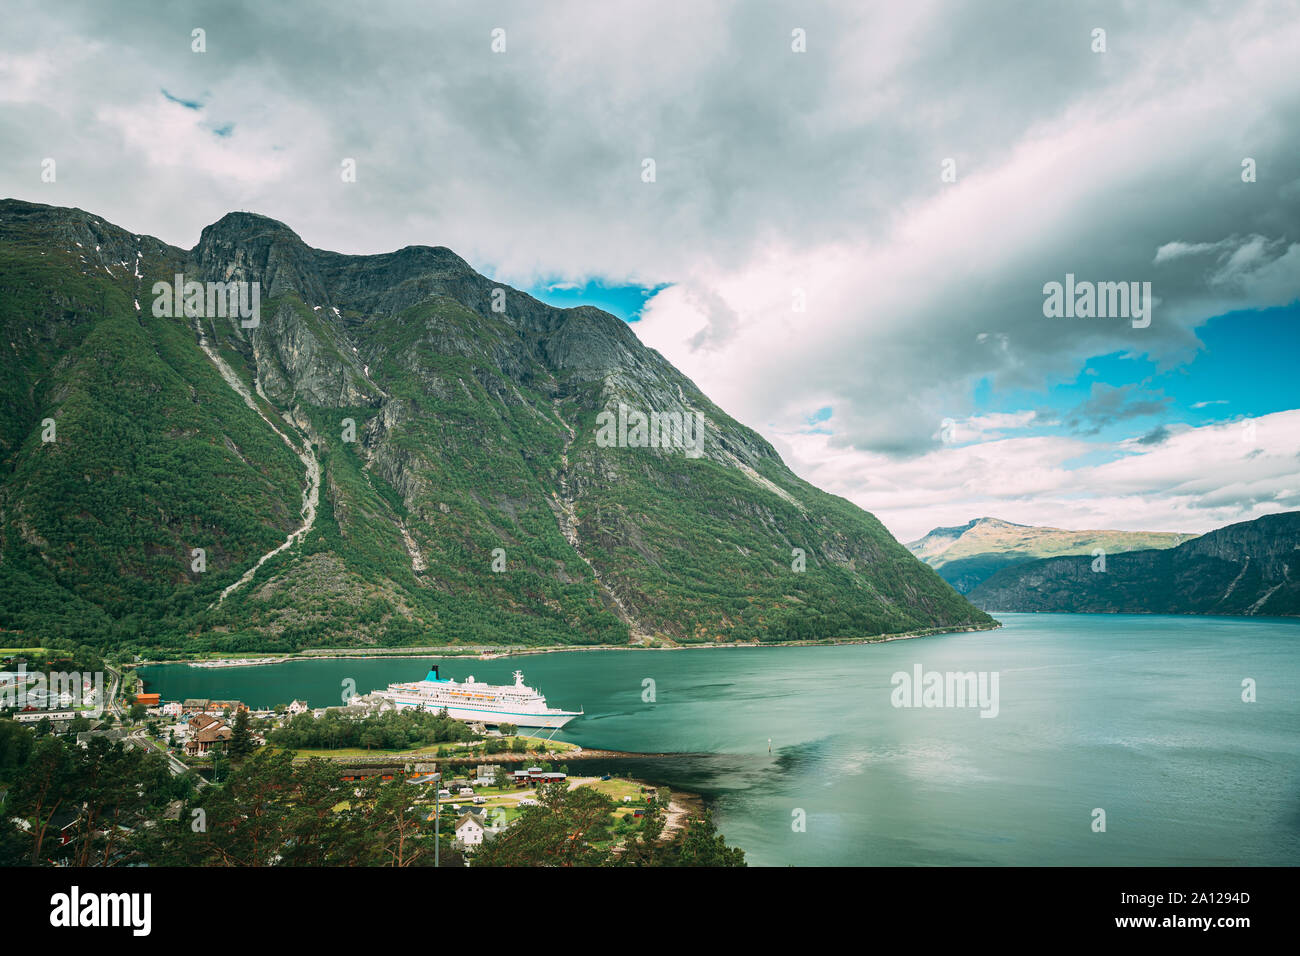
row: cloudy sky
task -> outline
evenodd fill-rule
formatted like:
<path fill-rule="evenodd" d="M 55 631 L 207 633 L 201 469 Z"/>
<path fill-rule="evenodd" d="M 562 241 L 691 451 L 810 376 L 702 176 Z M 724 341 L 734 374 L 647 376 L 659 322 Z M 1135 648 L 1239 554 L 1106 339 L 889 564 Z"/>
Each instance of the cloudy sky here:
<path fill-rule="evenodd" d="M 282 219 L 314 246 L 359 254 L 416 244 L 449 245 L 481 271 L 561 305 L 594 301 L 621 316 L 734 416 L 765 434 L 800 475 L 873 511 L 903 540 L 978 516 L 1067 527 L 1198 531 L 1300 505 L 1300 3 L 1074 3 L 646 2 L 194 3 L 5 1 L 0 46 L 0 195 L 88 209 L 126 228 L 189 248 L 205 225 L 238 208 Z M 1044 316 L 1045 283 L 1150 282 L 1152 320 Z M 56 159 L 57 181 L 41 182 L 45 158 Z M 350 158 L 357 181 L 340 176 Z"/>

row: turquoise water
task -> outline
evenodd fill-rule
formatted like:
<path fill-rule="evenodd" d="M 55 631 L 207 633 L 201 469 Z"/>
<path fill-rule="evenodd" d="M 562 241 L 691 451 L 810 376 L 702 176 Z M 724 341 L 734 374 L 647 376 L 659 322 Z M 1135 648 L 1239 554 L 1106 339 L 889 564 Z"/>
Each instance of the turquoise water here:
<path fill-rule="evenodd" d="M 1006 614 L 1002 630 L 858 646 L 565 653 L 486 661 L 446 659 L 443 675 L 504 683 L 516 667 L 558 707 L 587 710 L 559 736 L 589 747 L 692 754 L 636 767 L 643 777 L 710 796 L 720 828 L 755 864 L 778 865 L 1107 865 L 1293 865 L 1300 862 L 1300 621 L 1221 618 Z M 423 676 L 428 659 L 299 661 L 270 666 L 212 670 L 165 664 L 140 670 L 149 688 L 169 699 L 198 696 L 236 698 L 258 707 L 305 697 L 314 707 L 340 702 L 343 679 L 353 679 L 359 692 Z M 899 708 L 891 705 L 891 676 L 919 665 L 926 671 L 998 672 L 998 716 L 983 719 L 976 708 Z M 1244 678 L 1257 682 L 1257 702 L 1242 702 Z M 1092 832 L 1095 808 L 1106 811 L 1106 832 Z M 654 702 L 644 702 L 646 678 L 654 681 Z"/>

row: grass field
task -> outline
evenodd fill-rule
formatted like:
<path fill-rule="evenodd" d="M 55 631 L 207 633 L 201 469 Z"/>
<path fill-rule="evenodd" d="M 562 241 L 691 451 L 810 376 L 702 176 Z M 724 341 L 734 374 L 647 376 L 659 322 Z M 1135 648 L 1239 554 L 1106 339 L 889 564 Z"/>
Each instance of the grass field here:
<path fill-rule="evenodd" d="M 352 748 L 301 748 L 296 750 L 298 757 L 304 760 L 311 757 L 340 758 L 391 757 L 395 758 L 418 757 L 435 758 L 461 756 L 473 756 L 482 746 L 482 740 L 468 743 L 463 742 L 439 744 L 411 749 L 395 750 Z M 544 743 L 554 754 L 561 755 L 565 752 L 578 749 L 577 745 L 554 740 L 547 743 L 541 738 L 526 737 L 531 746 L 535 743 Z M 512 754 L 521 759 L 541 759 L 543 755 L 531 749 L 526 753 Z"/>
<path fill-rule="evenodd" d="M 531 742 L 533 741 L 545 744 L 547 749 L 557 753 L 562 753 L 567 751 L 579 749 L 578 745 L 553 739 L 548 741 L 544 738 L 540 737 L 525 735 L 518 735 L 522 738 Z"/>
<path fill-rule="evenodd" d="M 475 796 L 486 797 L 486 803 L 477 806 L 473 802 L 474 797 L 460 797 L 456 795 L 443 799 L 441 806 L 442 826 L 452 828 L 460 814 L 470 812 L 485 818 L 489 826 L 498 827 L 511 825 L 524 812 L 518 801 L 525 796 L 536 799 L 535 791 L 531 789 L 520 789 L 510 786 L 504 788 L 486 787 L 475 788 Z M 584 780 L 583 786 L 588 786 L 611 797 L 617 806 L 612 810 L 617 824 L 647 805 L 646 795 L 640 792 L 640 783 L 618 778 L 609 780 Z M 422 812 L 432 813 L 434 808 L 432 797 L 433 789 L 429 784 L 426 798 L 417 800 L 414 805 Z M 336 812 L 347 809 L 349 805 L 345 800 L 332 808 Z M 620 829 L 612 843 L 624 839 L 628 831 Z M 622 803 L 625 795 L 633 798 L 632 803 Z M 629 819 L 628 826 L 640 826 Z M 453 810 L 452 805 L 460 805 L 460 811 Z"/>

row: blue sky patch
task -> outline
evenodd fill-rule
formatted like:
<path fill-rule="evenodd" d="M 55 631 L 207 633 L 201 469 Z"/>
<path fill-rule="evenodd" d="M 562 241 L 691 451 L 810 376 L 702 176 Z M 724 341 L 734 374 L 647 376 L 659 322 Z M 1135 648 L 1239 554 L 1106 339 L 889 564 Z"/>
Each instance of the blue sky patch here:
<path fill-rule="evenodd" d="M 203 109 L 202 101 L 190 100 L 175 96 L 163 87 L 161 90 L 163 96 L 169 101 L 182 106 L 188 109 L 197 111 Z"/>
<path fill-rule="evenodd" d="M 584 283 L 556 282 L 542 283 L 524 290 L 536 298 L 550 305 L 561 308 L 568 308 L 584 305 L 592 306 L 604 310 L 629 323 L 634 323 L 639 320 L 641 312 L 648 299 L 668 285 L 644 286 L 635 284 L 607 285 L 598 281 L 588 281 Z"/>
<path fill-rule="evenodd" d="M 1164 439 L 1169 424 L 1204 425 L 1292 409 L 1300 403 L 1300 388 L 1294 371 L 1295 357 L 1300 354 L 1300 304 L 1271 309 L 1238 311 L 1213 318 L 1196 331 L 1203 345 L 1190 362 L 1162 369 L 1148 355 L 1122 351 L 1094 356 L 1085 363 L 1075 379 L 1043 390 L 1023 389 L 994 390 L 990 378 L 980 379 L 973 392 L 975 415 L 1037 409 L 1040 421 L 1058 421 L 1057 426 L 1031 425 L 1033 433 L 1073 434 L 1109 441 L 1138 437 L 1153 445 Z"/>

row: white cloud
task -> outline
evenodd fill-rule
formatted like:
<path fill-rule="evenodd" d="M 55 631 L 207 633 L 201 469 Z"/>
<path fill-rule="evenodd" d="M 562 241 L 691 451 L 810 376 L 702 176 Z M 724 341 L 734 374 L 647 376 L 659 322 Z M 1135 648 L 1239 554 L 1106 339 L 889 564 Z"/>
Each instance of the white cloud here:
<path fill-rule="evenodd" d="M 1300 286 L 1300 76 L 1293 63 L 1300 36 L 1294 4 L 1108 0 L 1094 5 L 937 3 L 800 5 L 760 2 L 494 2 L 490 15 L 468 3 L 391 3 L 382 17 L 347 5 L 314 9 L 232 0 L 205 11 L 209 53 L 190 52 L 191 13 L 166 7 L 135 17 L 90 1 L 14 0 L 0 47 L 0 194 L 88 209 L 127 228 L 186 246 L 227 210 L 250 209 L 284 220 L 316 247 L 370 254 L 416 244 L 445 244 L 505 281 L 661 285 L 634 328 L 729 412 L 774 439 L 799 473 L 915 531 L 1015 505 L 1011 520 L 1098 523 L 1189 520 L 1231 510 L 1195 506 L 1264 491 L 1285 500 L 1273 459 L 1215 472 L 1224 484 L 1141 492 L 1146 502 L 1082 482 L 1127 480 L 1137 466 L 1070 470 L 1066 464 L 1099 446 L 1039 433 L 1049 422 L 1026 411 L 1003 418 L 976 414 L 973 383 L 1034 391 L 1075 377 L 1088 357 L 1115 352 L 1146 354 L 1167 367 L 1196 353 L 1196 327 L 1212 314 L 1293 301 Z M 1086 280 L 1151 280 L 1158 303 L 1151 327 L 1043 319 L 1041 286 L 1070 272 Z M 1169 439 L 1123 458 L 1155 468 L 1188 438 L 1168 421 Z M 811 410 L 834 408 L 832 434 L 802 434 Z M 58 185 L 40 183 L 39 156 L 60 159 Z M 205 104 L 201 114 L 162 99 L 162 87 Z M 1091 28 L 1107 24 L 1109 52 L 1090 52 Z M 958 423 L 958 448 L 935 438 L 946 418 Z M 490 29 L 507 28 L 508 53 L 491 53 Z M 807 29 L 808 53 L 790 51 L 791 26 Z M 342 158 L 358 160 L 357 183 L 340 182 Z M 1257 160 L 1258 182 L 1240 181 L 1242 157 Z M 957 159 L 957 183 L 940 182 L 940 162 Z M 640 182 L 641 160 L 656 159 L 657 182 Z M 236 134 L 216 138 L 211 127 L 229 122 Z"/>
<path fill-rule="evenodd" d="M 1021 523 L 1083 529 L 1155 530 L 1201 532 L 1232 522 L 1300 507 L 1300 409 L 1217 425 L 1170 427 L 1170 436 L 1159 445 L 1143 446 L 1136 439 L 1102 444 L 1061 437 L 1006 438 L 963 446 L 948 446 L 908 461 L 835 446 L 827 436 L 800 432 L 780 435 L 775 445 L 810 481 L 873 510 L 900 540 L 914 540 L 935 527 L 956 525 L 987 514 Z M 1099 452 L 1117 456 L 1102 463 L 1078 467 L 1073 462 L 1083 454 Z"/>

